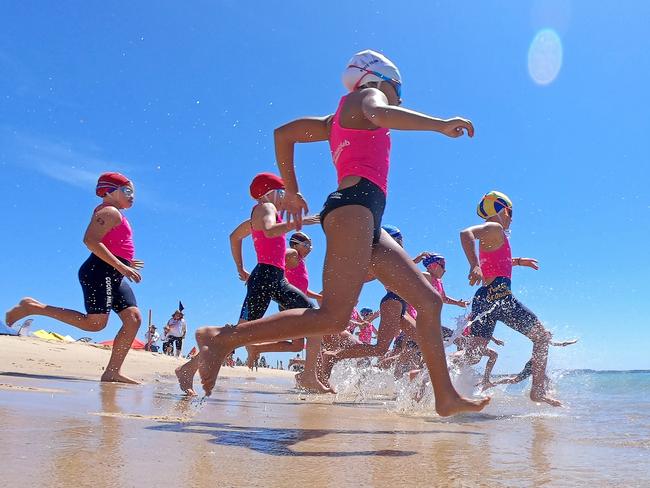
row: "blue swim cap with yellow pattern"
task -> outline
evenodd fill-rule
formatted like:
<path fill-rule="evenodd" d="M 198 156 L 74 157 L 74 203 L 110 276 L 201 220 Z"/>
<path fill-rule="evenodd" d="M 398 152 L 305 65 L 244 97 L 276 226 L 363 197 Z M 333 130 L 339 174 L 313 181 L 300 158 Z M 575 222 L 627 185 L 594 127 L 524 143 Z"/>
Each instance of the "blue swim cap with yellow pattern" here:
<path fill-rule="evenodd" d="M 496 215 L 503 209 L 506 208 L 512 209 L 512 202 L 508 196 L 501 192 L 497 191 L 491 191 L 483 196 L 477 207 L 477 212 L 478 216 L 484 219 L 487 219 Z"/>

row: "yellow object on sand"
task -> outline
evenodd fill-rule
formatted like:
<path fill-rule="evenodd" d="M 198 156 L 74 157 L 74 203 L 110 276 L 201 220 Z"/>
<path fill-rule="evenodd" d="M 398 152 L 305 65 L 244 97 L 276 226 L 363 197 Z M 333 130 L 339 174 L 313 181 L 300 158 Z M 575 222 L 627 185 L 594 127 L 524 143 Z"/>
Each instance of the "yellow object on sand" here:
<path fill-rule="evenodd" d="M 39 330 L 34 332 L 33 335 L 39 338 L 47 340 L 64 341 L 63 336 L 62 336 L 58 334 L 49 332 L 44 330 L 45 329 L 41 329 Z"/>

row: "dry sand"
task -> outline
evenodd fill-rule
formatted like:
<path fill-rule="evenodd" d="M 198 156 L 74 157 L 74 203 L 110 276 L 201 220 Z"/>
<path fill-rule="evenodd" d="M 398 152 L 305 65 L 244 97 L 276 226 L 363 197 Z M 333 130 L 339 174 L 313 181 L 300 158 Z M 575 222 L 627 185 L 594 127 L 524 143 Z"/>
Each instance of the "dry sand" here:
<path fill-rule="evenodd" d="M 0 336 L 0 371 L 23 374 L 59 376 L 96 380 L 101 376 L 110 356 L 110 348 L 80 342 L 70 343 L 55 341 L 48 341 L 32 337 L 20 337 Z M 187 360 L 156 353 L 131 349 L 124 363 L 123 373 L 139 381 L 146 382 L 166 377 L 174 381 L 174 370 Z M 222 368 L 222 377 L 293 378 L 295 373 L 267 368 L 262 368 L 254 373 L 244 367 Z"/>

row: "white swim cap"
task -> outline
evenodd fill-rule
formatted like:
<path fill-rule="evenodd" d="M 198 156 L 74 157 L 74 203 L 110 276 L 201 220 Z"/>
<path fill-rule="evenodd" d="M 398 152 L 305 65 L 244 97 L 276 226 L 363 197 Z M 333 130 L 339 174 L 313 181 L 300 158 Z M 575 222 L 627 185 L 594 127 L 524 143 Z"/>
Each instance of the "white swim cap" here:
<path fill-rule="evenodd" d="M 354 55 L 350 60 L 343 74 L 342 79 L 344 85 L 349 91 L 353 91 L 360 86 L 370 82 L 381 82 L 386 80 L 372 73 L 373 71 L 379 73 L 385 77 L 396 82 L 401 85 L 401 75 L 396 65 L 383 55 L 375 51 L 369 50 L 364 50 Z"/>

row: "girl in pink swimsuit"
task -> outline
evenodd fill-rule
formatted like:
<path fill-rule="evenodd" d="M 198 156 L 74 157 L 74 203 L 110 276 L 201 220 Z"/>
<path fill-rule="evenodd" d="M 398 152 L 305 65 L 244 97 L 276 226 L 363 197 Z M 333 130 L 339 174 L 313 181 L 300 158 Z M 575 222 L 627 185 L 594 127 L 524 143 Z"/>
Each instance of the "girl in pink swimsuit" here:
<path fill-rule="evenodd" d="M 205 393 L 209 395 L 213 389 L 223 357 L 235 347 L 247 344 L 303 336 L 307 327 L 311 336 L 337 333 L 345 329 L 362 287 L 371 270 L 381 282 L 401 295 L 418 310 L 418 339 L 431 374 L 436 400 L 436 409 L 440 415 L 452 415 L 459 412 L 482 410 L 489 399 L 469 400 L 461 397 L 455 390 L 449 377 L 440 332 L 440 315 L 442 300 L 398 244 L 381 230 L 381 220 L 386 200 L 389 162 L 391 129 L 433 131 L 455 138 L 465 134 L 473 135 L 473 127 L 468 120 L 457 118 L 444 120 L 401 108 L 401 76 L 395 65 L 381 54 L 368 50 L 356 54 L 348 63 L 344 73 L 344 83 L 349 93 L 342 97 L 334 115 L 298 119 L 275 130 L 276 159 L 282 177 L 286 184 L 285 206 L 290 220 L 296 222 L 298 229 L 308 206 L 299 189 L 294 166 L 294 147 L 296 143 L 329 141 L 339 186 L 327 199 L 320 215 L 327 242 L 323 276 L 323 300 L 321 309 L 297 309 L 243 324 L 236 328 L 204 328 L 197 331 L 197 341 L 206 352 L 201 361 L 200 372 Z M 318 381 L 315 357 L 310 360 L 309 349 L 301 386 L 317 392 L 330 392 L 330 388 Z"/>
<path fill-rule="evenodd" d="M 102 330 L 106 326 L 111 310 L 118 314 L 123 324 L 115 338 L 110 359 L 100 381 L 109 382 L 138 383 L 121 373 L 121 368 L 142 321 L 135 297 L 127 281 L 140 282 L 141 277 L 138 271 L 143 265 L 142 261 L 136 260 L 131 226 L 120 210 L 130 208 L 134 201 L 134 184 L 126 177 L 118 173 L 105 173 L 99 176 L 95 194 L 103 199 L 102 204 L 95 208 L 83 240 L 91 253 L 88 259 L 82 264 L 78 274 L 84 297 L 86 313 L 44 304 L 31 298 L 25 298 L 5 315 L 7 324 L 11 324 L 24 317 L 31 315 L 47 316 L 86 331 L 95 332 Z"/>
<path fill-rule="evenodd" d="M 478 214 L 486 223 L 469 227 L 461 232 L 461 242 L 470 266 L 469 280 L 470 285 L 481 284 L 474 297 L 470 319 L 470 333 L 466 343 L 465 358 L 471 365 L 479 361 L 481 356 L 487 354 L 487 345 L 494 331 L 497 321 L 501 321 L 513 329 L 528 337 L 533 343 L 532 371 L 533 381 L 530 396 L 533 401 L 547 403 L 554 406 L 561 406 L 560 402 L 547 395 L 546 376 L 546 365 L 551 334 L 545 328 L 537 316 L 514 297 L 511 290 L 512 266 L 523 266 L 538 269 L 537 259 L 518 257 L 513 258 L 507 233 L 512 222 L 513 206 L 508 196 L 498 191 L 492 191 L 483 196 L 477 208 Z M 490 377 L 496 359 L 493 354 L 486 367 L 483 380 L 483 387 L 491 386 Z M 477 255 L 475 240 L 480 241 Z"/>

